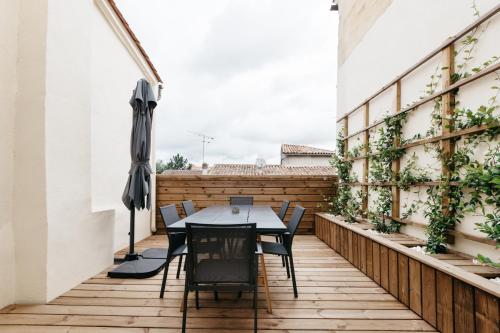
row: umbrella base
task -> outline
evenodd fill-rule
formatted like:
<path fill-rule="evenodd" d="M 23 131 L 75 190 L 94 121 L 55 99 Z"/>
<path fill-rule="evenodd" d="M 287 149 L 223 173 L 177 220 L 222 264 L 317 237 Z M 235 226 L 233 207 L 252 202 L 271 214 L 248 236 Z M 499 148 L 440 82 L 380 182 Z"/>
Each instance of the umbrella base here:
<path fill-rule="evenodd" d="M 139 279 L 148 278 L 153 276 L 159 273 L 163 268 L 166 262 L 166 259 L 143 259 L 142 257 L 138 257 L 138 259 L 131 261 L 126 261 L 121 264 L 113 270 L 108 272 L 108 277 L 113 278 L 132 278 Z"/>
<path fill-rule="evenodd" d="M 124 258 L 123 261 L 133 261 L 138 259 L 139 257 L 140 256 L 136 253 L 127 253 Z"/>
<path fill-rule="evenodd" d="M 151 248 L 143 251 L 140 256 L 145 259 L 161 259 L 166 260 L 168 252 L 168 249 L 164 248 Z"/>

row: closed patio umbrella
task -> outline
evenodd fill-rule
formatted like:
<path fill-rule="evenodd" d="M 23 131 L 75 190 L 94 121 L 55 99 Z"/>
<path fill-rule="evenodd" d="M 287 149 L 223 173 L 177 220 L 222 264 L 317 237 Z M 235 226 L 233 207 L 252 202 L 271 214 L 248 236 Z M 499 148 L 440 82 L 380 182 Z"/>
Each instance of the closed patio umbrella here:
<path fill-rule="evenodd" d="M 153 111 L 157 104 L 151 85 L 145 79 L 141 79 L 137 83 L 136 87 L 129 102 L 133 110 L 133 116 L 130 146 L 131 162 L 128 178 L 122 197 L 122 201 L 130 211 L 129 253 L 125 257 L 125 262 L 112 271 L 108 272 L 108 276 L 121 278 L 130 277 L 141 278 L 151 276 L 157 273 L 164 266 L 164 260 L 156 259 L 144 259 L 134 251 L 135 222 L 135 210 L 147 209 L 151 209 L 151 178 L 152 170 L 150 166 L 151 138 Z"/>
<path fill-rule="evenodd" d="M 151 147 L 151 134 L 153 111 L 157 104 L 154 94 L 150 85 L 146 80 L 142 79 L 137 82 L 137 85 L 129 102 L 133 109 L 133 121 L 130 146 L 131 161 L 131 165 L 127 182 L 123 193 L 122 200 L 125 205 L 132 211 L 134 207 L 139 210 L 145 208 L 150 209 L 151 205 L 151 177 L 152 171 L 149 163 Z"/>
<path fill-rule="evenodd" d="M 150 85 L 145 79 L 141 79 L 137 83 L 136 87 L 129 102 L 133 110 L 133 117 L 130 146 L 131 162 L 128 179 L 122 196 L 122 200 L 126 207 L 131 211 L 130 222 L 130 236 L 129 253 L 125 259 L 134 260 L 138 257 L 134 250 L 135 218 L 135 209 L 141 210 L 145 208 L 150 209 L 151 205 L 151 177 L 152 171 L 149 163 L 151 147 L 151 134 L 153 111 L 157 104 L 154 94 Z"/>

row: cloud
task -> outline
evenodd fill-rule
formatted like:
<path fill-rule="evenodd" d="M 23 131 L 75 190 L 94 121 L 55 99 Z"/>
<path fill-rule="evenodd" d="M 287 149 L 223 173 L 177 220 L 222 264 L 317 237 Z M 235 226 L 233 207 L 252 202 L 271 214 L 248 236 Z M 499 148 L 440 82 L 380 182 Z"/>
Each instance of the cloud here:
<path fill-rule="evenodd" d="M 165 93 L 159 105 L 156 119 L 157 131 L 156 135 L 157 157 L 165 159 L 176 153 L 181 153 L 194 163 L 201 163 L 201 139 L 191 132 L 205 133 L 216 138 L 206 148 L 206 160 L 210 163 L 253 163 L 257 157 L 264 157 L 268 163 L 279 163 L 280 143 L 308 144 L 326 148 L 333 148 L 335 133 L 335 105 L 337 16 L 329 10 L 331 0 L 275 0 L 271 1 L 253 0 L 186 1 L 176 0 L 167 1 L 157 0 L 137 1 L 132 0 L 120 0 L 118 4 L 162 75 L 167 80 Z"/>

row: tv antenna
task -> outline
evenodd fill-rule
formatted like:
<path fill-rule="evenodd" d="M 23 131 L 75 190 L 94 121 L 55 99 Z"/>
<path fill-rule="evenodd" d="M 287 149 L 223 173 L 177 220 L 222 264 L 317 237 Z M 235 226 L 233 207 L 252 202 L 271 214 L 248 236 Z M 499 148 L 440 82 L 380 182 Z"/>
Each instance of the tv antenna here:
<path fill-rule="evenodd" d="M 202 138 L 201 143 L 202 141 L 202 163 L 205 164 L 205 144 L 208 144 L 214 140 L 215 140 L 215 138 L 207 135 L 205 134 L 194 132 L 189 132 L 192 134 L 198 136 Z"/>

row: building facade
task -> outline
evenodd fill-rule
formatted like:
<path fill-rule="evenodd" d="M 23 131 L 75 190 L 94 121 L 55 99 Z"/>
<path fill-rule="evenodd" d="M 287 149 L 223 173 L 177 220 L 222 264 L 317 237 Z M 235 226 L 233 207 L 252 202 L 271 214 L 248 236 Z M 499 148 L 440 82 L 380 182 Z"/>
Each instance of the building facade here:
<path fill-rule="evenodd" d="M 303 145 L 281 144 L 281 166 L 295 166 L 299 167 L 318 166 L 329 167 L 331 157 L 334 152 L 329 150 L 323 149 Z"/>

